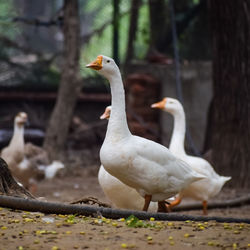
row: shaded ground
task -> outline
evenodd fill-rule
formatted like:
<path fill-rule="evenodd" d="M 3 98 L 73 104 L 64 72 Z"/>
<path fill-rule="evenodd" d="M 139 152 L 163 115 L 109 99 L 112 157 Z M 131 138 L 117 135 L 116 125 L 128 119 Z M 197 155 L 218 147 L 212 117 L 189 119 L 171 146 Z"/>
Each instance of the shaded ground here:
<path fill-rule="evenodd" d="M 23 212 L 0 208 L 0 249 L 91 249 L 159 249 L 209 249 L 213 248 L 222 249 L 250 249 L 250 225 L 246 224 L 231 224 L 211 222 L 205 223 L 193 222 L 189 221 L 185 222 L 164 222 L 148 221 L 139 223 L 146 228 L 139 228 L 129 227 L 127 224 L 133 225 L 131 219 L 130 222 L 97 218 L 88 218 L 80 216 L 48 215 L 36 213 Z M 44 181 L 39 183 L 38 190 L 36 196 L 43 197 L 49 201 L 60 201 L 67 202 L 84 197 L 93 196 L 104 202 L 108 202 L 105 198 L 98 184 L 97 177 L 98 166 L 94 165 L 92 167 L 84 168 L 77 167 L 70 171 L 65 171 L 52 181 Z M 223 216 L 246 217 L 250 218 L 250 206 L 246 206 L 241 208 L 209 210 L 209 215 Z M 233 198 L 242 195 L 237 191 L 229 189 L 225 189 L 217 199 Z M 201 215 L 201 211 L 190 211 L 184 213 Z"/>

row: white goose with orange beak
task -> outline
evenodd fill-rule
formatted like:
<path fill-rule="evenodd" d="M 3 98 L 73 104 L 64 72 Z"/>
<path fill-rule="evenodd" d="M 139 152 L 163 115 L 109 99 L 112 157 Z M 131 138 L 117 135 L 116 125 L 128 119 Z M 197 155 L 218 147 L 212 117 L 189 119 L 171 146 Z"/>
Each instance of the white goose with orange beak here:
<path fill-rule="evenodd" d="M 147 139 L 132 135 L 128 128 L 125 107 L 125 96 L 123 84 L 119 69 L 114 60 L 106 56 L 99 55 L 95 61 L 85 67 L 95 69 L 109 81 L 111 89 L 112 101 L 112 109 L 104 142 L 100 151 L 100 159 L 103 166 L 110 174 L 114 176 L 127 185 L 135 189 L 144 199 L 143 211 L 147 211 L 151 201 L 158 201 L 158 212 L 167 212 L 165 200 L 175 195 L 192 183 L 204 177 L 194 171 L 184 162 L 175 157 L 166 147 Z"/>
<path fill-rule="evenodd" d="M 135 210 L 141 210 L 144 204 L 144 200 L 135 189 L 128 186 L 123 183 L 115 177 L 110 174 L 106 171 L 102 165 L 101 164 L 98 174 L 98 180 L 101 187 L 103 191 L 106 196 L 112 203 L 116 208 Z M 107 121 L 110 117 L 111 110 L 111 106 L 107 106 L 109 107 L 106 107 L 105 111 L 100 117 L 100 119 L 107 119 Z M 153 212 L 157 211 L 157 202 L 151 202 L 148 210 Z"/>
<path fill-rule="evenodd" d="M 152 108 L 157 108 L 167 112 L 173 115 L 174 119 L 174 127 L 170 143 L 169 149 L 173 154 L 189 164 L 193 170 L 202 175 L 206 177 L 205 178 L 196 182 L 192 183 L 180 192 L 177 199 L 170 204 L 170 207 L 173 207 L 179 204 L 184 197 L 191 198 L 202 201 L 203 203 L 203 213 L 207 215 L 207 201 L 211 198 L 218 194 L 225 183 L 231 179 L 231 177 L 226 177 L 218 175 L 210 164 L 205 159 L 198 157 L 191 156 L 186 154 L 184 147 L 185 134 L 186 130 L 185 119 L 185 113 L 183 107 L 179 101 L 175 99 L 168 97 L 157 103 L 151 105 Z"/>

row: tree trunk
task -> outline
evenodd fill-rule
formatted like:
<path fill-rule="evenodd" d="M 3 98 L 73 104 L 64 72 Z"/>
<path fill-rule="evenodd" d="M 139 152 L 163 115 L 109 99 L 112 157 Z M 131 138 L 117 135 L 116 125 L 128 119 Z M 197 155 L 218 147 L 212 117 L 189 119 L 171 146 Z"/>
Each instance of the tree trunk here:
<path fill-rule="evenodd" d="M 250 86 L 250 0 L 234 0 L 230 1 L 224 0 L 210 0 L 211 24 L 213 39 L 213 86 L 214 90 L 213 109 L 213 128 L 212 139 L 213 161 L 219 173 L 222 174 L 232 176 L 231 184 L 236 187 L 250 187 Z"/>
<path fill-rule="evenodd" d="M 151 39 L 150 44 L 150 48 L 159 50 L 159 45 L 161 38 L 165 36 L 164 32 L 166 29 L 167 21 L 165 20 L 168 20 L 166 14 L 166 5 L 165 0 L 149 0 L 150 21 L 150 35 Z"/>
<path fill-rule="evenodd" d="M 134 42 L 136 35 L 137 30 L 138 18 L 139 9 L 141 4 L 141 0 L 132 0 L 131 3 L 131 7 L 130 22 L 128 38 L 127 49 L 126 57 L 125 62 L 125 68 L 127 64 L 128 65 L 133 58 L 134 54 Z"/>
<path fill-rule="evenodd" d="M 10 171 L 6 162 L 1 158 L 0 159 L 0 195 L 17 196 L 15 197 L 29 198 L 34 199 L 34 196 L 27 191 L 26 189 L 19 185 L 13 177 Z"/>
<path fill-rule="evenodd" d="M 62 69 L 60 86 L 59 89 L 56 103 L 49 122 L 45 138 L 43 148 L 48 152 L 51 159 L 57 158 L 64 147 L 72 117 L 77 98 L 80 91 L 81 85 L 79 74 L 79 62 L 78 64 L 80 50 L 79 37 L 80 29 L 79 24 L 80 22 L 78 12 L 78 0 L 64 0 L 64 22 L 63 26 L 64 40 L 64 59 L 65 61 Z"/>

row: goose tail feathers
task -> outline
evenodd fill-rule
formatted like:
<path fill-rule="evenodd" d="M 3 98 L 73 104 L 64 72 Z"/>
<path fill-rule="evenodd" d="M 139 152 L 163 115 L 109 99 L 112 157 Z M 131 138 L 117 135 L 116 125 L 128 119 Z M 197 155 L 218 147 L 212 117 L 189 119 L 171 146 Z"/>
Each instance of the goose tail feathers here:
<path fill-rule="evenodd" d="M 223 185 L 228 181 L 231 180 L 231 177 L 223 176 L 221 176 L 221 178 Z"/>

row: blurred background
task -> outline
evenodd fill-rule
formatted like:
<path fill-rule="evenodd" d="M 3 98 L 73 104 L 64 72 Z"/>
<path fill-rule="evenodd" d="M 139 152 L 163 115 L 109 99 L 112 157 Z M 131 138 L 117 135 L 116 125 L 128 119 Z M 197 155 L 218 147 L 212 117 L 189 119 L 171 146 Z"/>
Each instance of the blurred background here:
<path fill-rule="evenodd" d="M 128 124 L 133 133 L 159 142 L 168 147 L 172 132 L 173 118 L 165 112 L 151 109 L 150 105 L 166 97 L 178 98 L 183 104 L 187 121 L 186 149 L 189 154 L 202 155 L 212 162 L 219 174 L 234 176 L 229 185 L 249 187 L 250 118 L 250 91 L 249 87 L 250 71 L 250 40 L 249 1 L 233 1 L 229 5 L 226 1 L 204 0 L 105 0 L 101 1 L 89 0 L 29 0 L 0 0 L 0 149 L 8 144 L 13 132 L 13 123 L 15 115 L 22 110 L 28 114 L 29 122 L 25 129 L 25 141 L 41 146 L 49 153 L 51 159 L 58 159 L 68 162 L 68 166 L 80 166 L 99 165 L 99 150 L 105 136 L 107 121 L 98 120 L 106 106 L 110 105 L 111 96 L 108 82 L 93 71 L 85 68 L 86 64 L 92 61 L 100 54 L 113 57 L 119 66 L 123 76 L 126 91 Z"/>

